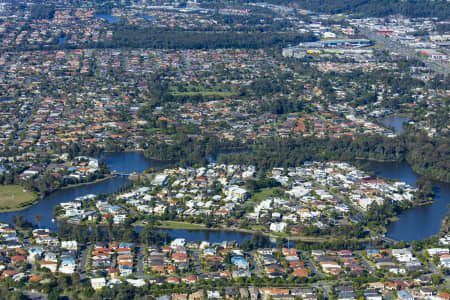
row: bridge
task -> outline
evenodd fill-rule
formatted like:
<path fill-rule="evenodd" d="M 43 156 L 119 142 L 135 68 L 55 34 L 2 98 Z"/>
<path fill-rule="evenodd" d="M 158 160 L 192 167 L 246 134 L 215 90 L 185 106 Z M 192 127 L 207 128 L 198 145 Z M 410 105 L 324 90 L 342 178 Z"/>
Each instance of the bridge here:
<path fill-rule="evenodd" d="M 385 242 L 389 244 L 393 244 L 398 242 L 398 240 L 393 239 L 385 236 L 385 235 L 378 234 L 374 234 L 372 237 L 373 240 L 380 240 Z"/>

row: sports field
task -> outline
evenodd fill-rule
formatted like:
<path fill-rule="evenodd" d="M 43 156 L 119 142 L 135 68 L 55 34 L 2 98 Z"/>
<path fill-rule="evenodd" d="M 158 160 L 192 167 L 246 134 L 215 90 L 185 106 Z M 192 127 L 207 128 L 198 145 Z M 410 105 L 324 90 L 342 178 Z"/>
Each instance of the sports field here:
<path fill-rule="evenodd" d="M 15 210 L 20 209 L 26 206 L 31 204 L 36 197 L 36 194 L 28 191 L 25 191 L 23 187 L 18 185 L 0 185 L 0 210 Z"/>

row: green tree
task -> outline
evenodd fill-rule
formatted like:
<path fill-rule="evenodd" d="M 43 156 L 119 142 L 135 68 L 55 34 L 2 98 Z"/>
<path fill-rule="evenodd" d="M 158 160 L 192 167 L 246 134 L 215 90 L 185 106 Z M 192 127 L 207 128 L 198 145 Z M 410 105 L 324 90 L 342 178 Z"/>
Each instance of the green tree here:
<path fill-rule="evenodd" d="M 434 285 L 439 285 L 441 283 L 442 279 L 443 278 L 441 274 L 432 274 L 431 278 L 433 286 Z"/>

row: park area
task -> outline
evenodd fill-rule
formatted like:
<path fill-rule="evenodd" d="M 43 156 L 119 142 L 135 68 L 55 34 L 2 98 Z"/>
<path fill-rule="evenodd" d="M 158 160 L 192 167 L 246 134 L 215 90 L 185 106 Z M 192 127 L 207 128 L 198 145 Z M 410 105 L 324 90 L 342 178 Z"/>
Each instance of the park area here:
<path fill-rule="evenodd" d="M 18 210 L 26 207 L 32 204 L 36 198 L 36 194 L 32 192 L 26 191 L 22 186 L 16 185 L 5 185 L 0 187 L 0 211 L 9 211 Z"/>

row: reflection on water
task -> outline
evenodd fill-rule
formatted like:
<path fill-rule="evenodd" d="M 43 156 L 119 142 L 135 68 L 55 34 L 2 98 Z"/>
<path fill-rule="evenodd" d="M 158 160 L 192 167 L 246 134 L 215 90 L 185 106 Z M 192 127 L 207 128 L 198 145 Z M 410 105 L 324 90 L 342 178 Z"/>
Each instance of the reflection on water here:
<path fill-rule="evenodd" d="M 120 21 L 120 18 L 115 16 L 110 15 L 110 14 L 101 13 L 97 13 L 96 12 L 95 17 L 99 18 L 104 19 L 109 23 L 116 23 Z"/>
<path fill-rule="evenodd" d="M 41 226 L 55 230 L 58 224 L 52 222 L 53 214 L 53 207 L 63 202 L 67 202 L 73 200 L 77 197 L 89 194 L 114 193 L 119 190 L 121 186 L 125 185 L 128 179 L 120 176 L 98 183 L 65 189 L 54 192 L 41 201 L 36 205 L 24 210 L 16 212 L 0 213 L 0 221 L 7 222 L 11 221 L 12 216 L 17 215 L 22 215 L 29 221 L 36 224 L 34 217 L 37 215 L 43 215 L 42 219 L 40 223 Z"/>
<path fill-rule="evenodd" d="M 116 192 L 129 181 L 126 177 L 120 176 L 96 183 L 60 190 L 51 194 L 41 201 L 36 205 L 24 210 L 16 212 L 0 213 L 0 221 L 7 222 L 11 221 L 12 216 L 22 215 L 29 221 L 36 224 L 34 217 L 37 215 L 43 215 L 40 226 L 56 230 L 57 224 L 52 222 L 53 214 L 53 207 L 63 202 L 67 202 L 73 200 L 77 197 L 89 194 L 99 194 L 103 193 L 112 194 Z M 141 172 L 148 168 L 159 168 L 165 166 L 164 162 L 146 159 L 141 152 L 109 152 L 101 155 L 101 158 L 104 158 L 111 170 L 128 173 L 135 172 Z"/>
<path fill-rule="evenodd" d="M 390 116 L 382 119 L 381 121 L 385 126 L 389 128 L 393 128 L 394 132 L 394 133 L 399 134 L 403 131 L 403 125 L 404 123 L 409 121 L 410 119 L 409 117 L 405 117 L 397 116 L 393 115 L 395 116 Z"/>
<path fill-rule="evenodd" d="M 450 185 L 438 182 L 432 182 L 436 194 L 434 202 L 430 205 L 413 208 L 400 215 L 398 221 L 391 224 L 388 228 L 387 236 L 395 239 L 408 241 L 421 240 L 439 232 L 442 219 L 448 210 L 447 206 L 450 202 Z M 34 216 L 43 215 L 41 226 L 56 230 L 57 224 L 52 222 L 53 214 L 53 207 L 62 202 L 66 202 L 87 194 L 115 193 L 129 181 L 126 177 L 116 177 L 102 182 L 70 188 L 54 192 L 34 206 L 19 212 L 0 213 L 0 221 L 10 222 L 13 215 L 22 215 L 30 222 L 35 223 Z M 105 159 L 111 170 L 128 173 L 135 172 L 141 172 L 148 168 L 160 168 L 166 165 L 162 162 L 146 159 L 141 152 L 126 152 L 122 153 L 105 153 L 100 157 Z M 184 238 L 188 241 L 205 240 L 212 242 L 228 241 L 233 240 L 240 243 L 251 238 L 251 234 L 227 231 L 192 230 L 174 229 L 160 229 L 169 233 L 172 238 Z M 413 185 L 417 179 L 417 175 L 411 169 L 406 162 L 394 163 L 388 163 L 370 162 L 371 169 L 375 174 L 392 179 L 398 179 Z"/>
<path fill-rule="evenodd" d="M 211 230 L 196 230 L 174 229 L 160 229 L 161 232 L 167 232 L 170 237 L 174 239 L 177 238 L 184 238 L 187 242 L 194 241 L 208 241 L 211 243 L 216 243 L 224 241 L 235 241 L 241 244 L 245 240 L 249 240 L 252 238 L 252 234 L 248 233 L 228 231 L 219 230 L 221 231 Z"/>
<path fill-rule="evenodd" d="M 434 181 L 432 181 L 435 197 L 432 204 L 413 208 L 403 213 L 399 216 L 399 220 L 393 223 L 388 226 L 388 231 L 386 235 L 397 240 L 404 240 L 409 242 L 415 240 L 422 240 L 436 234 L 440 231 L 442 221 L 448 210 L 447 205 L 450 204 L 450 184 Z M 418 177 L 409 166 L 406 162 L 398 162 L 394 163 L 390 162 L 383 163 L 377 162 L 370 162 L 371 168 L 374 173 L 380 176 L 393 179 L 397 179 L 413 185 Z"/>

